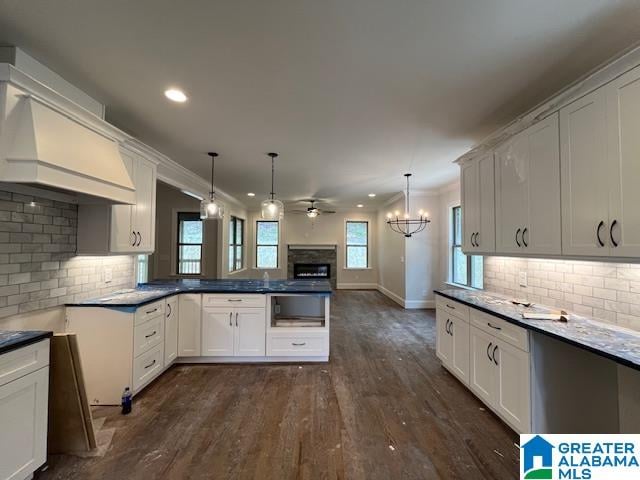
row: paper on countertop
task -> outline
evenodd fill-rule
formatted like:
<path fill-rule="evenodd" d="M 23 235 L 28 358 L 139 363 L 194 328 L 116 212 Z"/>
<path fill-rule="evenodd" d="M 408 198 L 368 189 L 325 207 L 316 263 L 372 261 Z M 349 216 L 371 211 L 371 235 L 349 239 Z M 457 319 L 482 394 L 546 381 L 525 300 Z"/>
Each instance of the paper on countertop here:
<path fill-rule="evenodd" d="M 568 320 L 567 312 L 563 310 L 555 311 L 543 313 L 537 312 L 522 312 L 522 316 L 524 319 L 539 320 L 552 320 L 556 321 L 567 322 Z"/>

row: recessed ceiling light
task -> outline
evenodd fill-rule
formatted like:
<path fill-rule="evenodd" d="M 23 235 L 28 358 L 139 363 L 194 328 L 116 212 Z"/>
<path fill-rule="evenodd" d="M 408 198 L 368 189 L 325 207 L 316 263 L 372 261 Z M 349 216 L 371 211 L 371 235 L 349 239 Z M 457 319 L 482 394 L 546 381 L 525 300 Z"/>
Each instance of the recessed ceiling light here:
<path fill-rule="evenodd" d="M 363 208 L 364 205 L 362 204 L 358 204 L 357 207 L 359 208 Z"/>
<path fill-rule="evenodd" d="M 166 97 L 170 100 L 175 102 L 182 103 L 186 102 L 187 98 L 186 94 L 181 90 L 173 88 L 169 88 L 171 89 L 167 89 L 164 93 Z"/>
<path fill-rule="evenodd" d="M 376 197 L 376 194 L 374 193 L 369 193 L 368 196 L 369 197 L 374 198 L 372 197 Z"/>
<path fill-rule="evenodd" d="M 248 195 L 247 196 L 251 197 L 255 197 L 255 193 L 251 192 L 250 192 L 246 194 Z"/>

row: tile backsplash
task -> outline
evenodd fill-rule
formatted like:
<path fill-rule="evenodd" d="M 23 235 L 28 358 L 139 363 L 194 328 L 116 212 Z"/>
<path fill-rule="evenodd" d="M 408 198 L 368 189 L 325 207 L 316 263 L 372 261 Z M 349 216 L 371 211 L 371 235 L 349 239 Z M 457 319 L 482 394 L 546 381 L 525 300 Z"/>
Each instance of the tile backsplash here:
<path fill-rule="evenodd" d="M 486 257 L 484 267 L 484 288 L 488 291 L 492 291 L 563 309 L 610 323 L 640 331 L 640 265 L 577 261 L 528 259 L 497 257 Z M 520 286 L 519 276 L 520 272 L 527 272 L 527 287 Z"/>
<path fill-rule="evenodd" d="M 79 257 L 75 255 L 77 228 L 77 205 L 4 191 L 0 191 L 0 318 L 22 313 L 56 306 L 104 294 L 118 289 L 134 286 L 134 261 L 132 256 L 96 257 Z M 107 284 L 104 273 L 111 270 L 112 279 Z"/>

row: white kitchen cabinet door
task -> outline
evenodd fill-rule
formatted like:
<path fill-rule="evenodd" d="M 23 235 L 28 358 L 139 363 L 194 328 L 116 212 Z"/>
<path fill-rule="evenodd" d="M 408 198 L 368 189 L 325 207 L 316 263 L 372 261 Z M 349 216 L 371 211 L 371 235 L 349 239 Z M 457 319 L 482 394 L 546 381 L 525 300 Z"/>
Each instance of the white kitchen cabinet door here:
<path fill-rule="evenodd" d="M 201 294 L 182 294 L 178 296 L 179 300 L 178 313 L 178 357 L 185 357 L 200 356 L 201 348 L 201 318 L 202 314 L 201 301 Z"/>
<path fill-rule="evenodd" d="M 561 255 L 560 177 L 560 152 L 558 114 L 556 113 L 528 128 L 525 132 L 528 143 L 528 183 L 527 187 L 528 197 L 527 201 L 528 213 L 522 240 L 524 253 L 537 254 Z"/>
<path fill-rule="evenodd" d="M 133 208 L 133 228 L 138 238 L 136 245 L 136 250 L 142 252 L 153 252 L 154 248 L 155 212 L 155 202 L 156 182 L 155 165 L 142 157 L 138 156 L 135 166 L 136 205 Z"/>
<path fill-rule="evenodd" d="M 173 362 L 178 357 L 178 316 L 179 308 L 177 295 L 167 299 L 165 311 L 165 335 L 164 358 L 164 366 L 166 366 Z"/>
<path fill-rule="evenodd" d="M 46 461 L 49 367 L 45 367 L 4 385 L 0 387 L 0 446 L 0 479 L 21 480 L 27 478 Z"/>
<path fill-rule="evenodd" d="M 478 171 L 478 206 L 477 210 L 478 218 L 477 233 L 473 240 L 476 245 L 475 251 L 487 253 L 495 252 L 495 169 L 494 154 L 491 152 L 477 159 Z"/>
<path fill-rule="evenodd" d="M 437 328 L 436 345 L 436 352 L 437 356 L 445 365 L 450 366 L 452 365 L 453 351 L 453 340 L 449 332 L 450 317 L 443 311 L 437 308 L 436 315 L 436 324 Z"/>
<path fill-rule="evenodd" d="M 524 253 L 523 232 L 527 224 L 528 180 L 529 182 L 528 161 L 529 150 L 527 136 L 521 133 L 515 136 L 497 149 L 495 153 L 495 175 L 496 249 L 497 253 Z"/>
<path fill-rule="evenodd" d="M 470 357 L 470 328 L 468 323 L 462 320 L 456 318 L 452 318 L 450 323 L 449 330 L 452 341 L 452 357 L 450 365 L 454 373 L 464 383 L 468 385 L 469 381 Z"/>
<path fill-rule="evenodd" d="M 560 115 L 562 236 L 562 255 L 607 256 L 610 249 L 606 241 L 609 225 L 609 171 L 611 167 L 607 162 L 607 123 L 605 90 L 601 88 L 561 109 Z"/>
<path fill-rule="evenodd" d="M 474 393 L 482 400 L 489 405 L 493 405 L 496 394 L 498 380 L 496 367 L 492 358 L 493 349 L 496 343 L 495 339 L 491 336 L 475 327 L 471 325 L 470 330 L 470 365 L 469 386 Z"/>
<path fill-rule="evenodd" d="M 235 308 L 234 314 L 235 328 L 236 326 L 234 352 L 236 356 L 264 356 L 266 352 L 266 313 L 264 308 Z"/>
<path fill-rule="evenodd" d="M 492 348 L 492 357 L 495 357 L 496 369 L 498 373 L 497 391 L 494 405 L 500 415 L 519 433 L 529 433 L 531 428 L 530 387 L 530 375 L 529 354 L 509 344 L 496 339 Z"/>
<path fill-rule="evenodd" d="M 234 352 L 235 320 L 234 308 L 222 307 L 208 307 L 203 309 L 202 316 L 202 345 L 201 356 L 233 356 Z"/>
<path fill-rule="evenodd" d="M 133 212 L 134 206 L 130 205 L 117 205 L 111 207 L 110 249 L 113 252 L 130 252 L 134 250 L 134 246 L 136 239 L 133 233 Z M 135 186 L 135 166 L 136 160 L 133 153 L 121 149 L 120 154 L 129 175 Z"/>
<path fill-rule="evenodd" d="M 611 250 L 610 255 L 620 257 L 640 257 L 640 185 L 640 68 L 636 68 L 616 79 L 605 87 L 607 98 L 608 146 L 609 152 L 607 164 L 610 181 L 609 187 L 611 203 L 608 228 L 604 236 Z"/>
<path fill-rule="evenodd" d="M 462 218 L 462 236 L 463 240 L 462 247 L 464 253 L 475 251 L 475 246 L 473 238 L 478 230 L 479 218 L 479 170 L 477 161 L 471 159 L 461 166 L 461 196 Z"/>

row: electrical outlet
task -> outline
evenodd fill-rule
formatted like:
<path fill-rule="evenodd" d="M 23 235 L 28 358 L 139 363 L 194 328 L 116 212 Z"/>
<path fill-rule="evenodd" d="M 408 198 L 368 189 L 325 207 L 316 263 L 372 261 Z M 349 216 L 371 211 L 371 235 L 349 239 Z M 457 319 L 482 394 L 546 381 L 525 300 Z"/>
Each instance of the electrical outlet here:
<path fill-rule="evenodd" d="M 276 314 L 280 314 L 281 310 L 281 306 L 278 304 L 277 303 L 274 307 L 274 313 Z"/>
<path fill-rule="evenodd" d="M 520 272 L 519 273 L 519 285 L 523 287 L 527 287 L 528 284 L 527 279 L 527 273 L 526 271 L 522 271 Z"/>
<path fill-rule="evenodd" d="M 110 283 L 113 279 L 113 272 L 112 268 L 105 268 L 104 273 L 104 282 L 106 283 Z"/>

